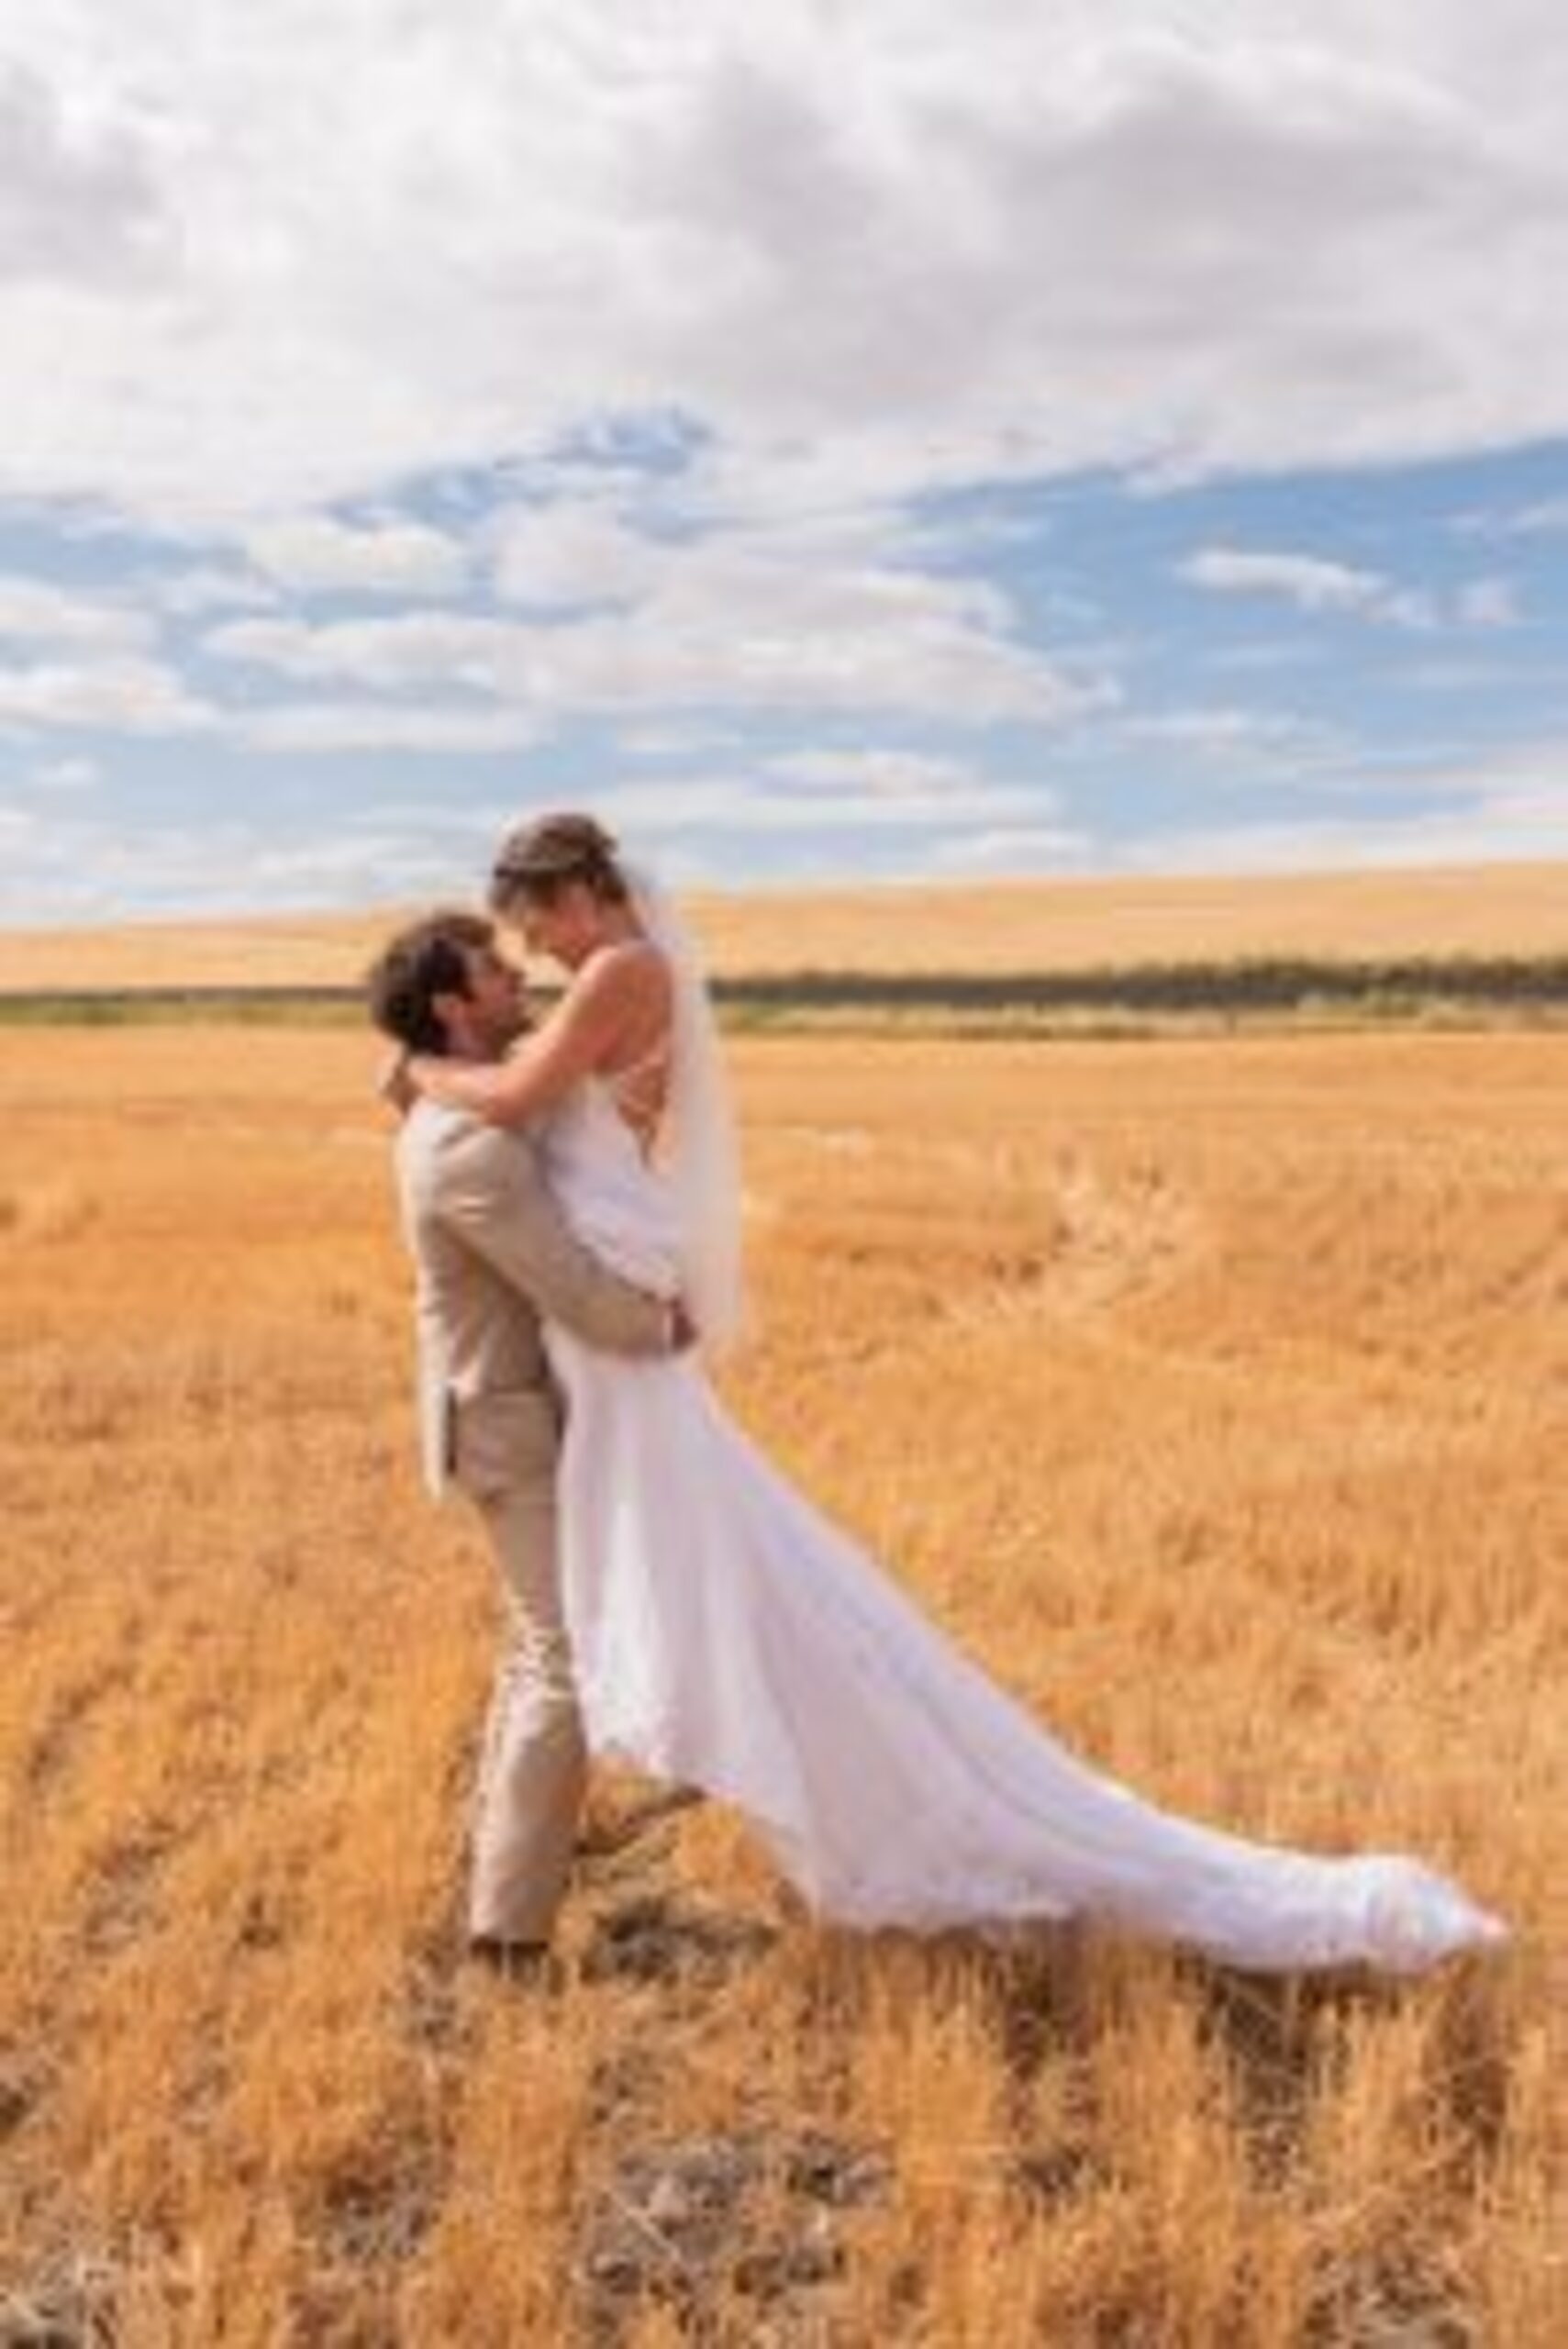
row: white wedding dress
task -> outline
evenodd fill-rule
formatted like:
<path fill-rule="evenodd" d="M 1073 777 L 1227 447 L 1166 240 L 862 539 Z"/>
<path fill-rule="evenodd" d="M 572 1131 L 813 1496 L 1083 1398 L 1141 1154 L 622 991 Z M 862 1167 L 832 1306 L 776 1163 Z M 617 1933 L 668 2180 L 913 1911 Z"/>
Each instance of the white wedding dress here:
<path fill-rule="evenodd" d="M 596 1353 L 553 1327 L 548 1337 L 569 1410 L 560 1484 L 564 1597 L 590 1746 L 732 1803 L 752 1821 L 806 1903 L 827 1920 L 928 1932 L 1080 1916 L 1187 1944 L 1244 1968 L 1296 1968 L 1362 1961 L 1403 1972 L 1505 1937 L 1503 1925 L 1414 1859 L 1391 1856 L 1318 1857 L 1240 1840 L 1161 1811 L 1076 1759 L 946 1639 L 870 1557 L 795 1491 L 727 1414 L 695 1357 L 640 1364 Z M 674 1192 L 648 1164 L 606 1083 L 590 1079 L 539 1132 L 550 1184 L 580 1237 L 632 1279 L 668 1295 L 681 1286 L 682 1238 Z"/>

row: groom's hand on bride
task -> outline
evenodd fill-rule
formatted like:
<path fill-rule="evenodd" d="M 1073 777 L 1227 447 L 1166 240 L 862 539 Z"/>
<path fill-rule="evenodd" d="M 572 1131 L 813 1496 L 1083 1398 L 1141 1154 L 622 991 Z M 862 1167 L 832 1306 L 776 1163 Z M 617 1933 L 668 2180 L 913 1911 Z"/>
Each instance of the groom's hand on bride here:
<path fill-rule="evenodd" d="M 406 1050 L 400 1047 L 385 1058 L 377 1072 L 375 1085 L 376 1096 L 394 1108 L 400 1117 L 406 1115 L 417 1097 L 417 1089 L 412 1082 L 409 1066 L 410 1055 Z"/>

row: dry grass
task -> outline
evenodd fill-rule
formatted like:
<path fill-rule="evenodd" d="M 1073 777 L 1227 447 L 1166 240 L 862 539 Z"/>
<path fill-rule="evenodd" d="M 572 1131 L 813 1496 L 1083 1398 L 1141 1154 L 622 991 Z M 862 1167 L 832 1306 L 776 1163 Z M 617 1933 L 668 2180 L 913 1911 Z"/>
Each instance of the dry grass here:
<path fill-rule="evenodd" d="M 1568 1040 L 1496 1036 L 1036 1047 L 751 1041 L 740 1048 L 766 1343 L 735 1386 L 742 1416 L 1028 1702 L 1102 1761 L 1171 1802 L 1263 1834 L 1421 1850 L 1518 1921 L 1507 1957 L 1409 1987 L 1259 1983 L 1090 1937 L 1003 1953 L 831 1935 L 794 1914 L 739 1825 L 709 1808 L 669 1814 L 584 1857 L 553 1984 L 475 1981 L 455 1957 L 462 1796 L 494 1637 L 487 1562 L 463 1516 L 429 1513 L 414 1484 L 406 1283 L 358 1038 L 191 1030 L 0 1037 L 6 1667 L 0 1731 L 8 1928 L 0 1949 L 0 2339 L 132 2344 L 725 2343 L 1551 2344 L 1564 2338 L 1562 1821 L 1568 1800 Z M 599 1828 L 631 1816 L 642 1792 L 620 1782 L 596 1795 Z"/>
<path fill-rule="evenodd" d="M 714 970 L 733 976 L 817 970 L 990 974 L 1263 957 L 1393 959 L 1561 953 L 1568 950 L 1568 867 L 1560 863 L 1262 878 L 1088 880 L 711 896 L 694 901 Z M 0 990 L 179 986 L 352 985 L 395 913 L 180 924 L 148 924 L 82 932 L 0 932 Z"/>

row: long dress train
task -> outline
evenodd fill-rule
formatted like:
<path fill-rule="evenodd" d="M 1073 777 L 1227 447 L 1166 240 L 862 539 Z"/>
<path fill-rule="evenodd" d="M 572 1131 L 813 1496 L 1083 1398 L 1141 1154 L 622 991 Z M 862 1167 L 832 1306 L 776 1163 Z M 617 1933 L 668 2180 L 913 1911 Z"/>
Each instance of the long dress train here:
<path fill-rule="evenodd" d="M 829 1920 L 927 1931 L 1082 1916 L 1187 1944 L 1245 1968 L 1289 1969 L 1362 1961 L 1413 1972 L 1454 1951 L 1504 1939 L 1505 1928 L 1445 1879 L 1407 1856 L 1321 1857 L 1242 1840 L 1162 1811 L 1076 1758 L 947 1640 L 871 1558 L 794 1490 L 728 1415 L 695 1360 L 629 1364 L 595 1353 L 555 1328 L 549 1341 L 569 1408 L 561 1474 L 562 1559 L 567 1614 L 590 1746 L 734 1803 L 753 1822 L 812 1909 Z M 679 1249 L 673 1204 L 602 1083 L 591 1080 L 549 1122 L 540 1138 L 551 1183 L 579 1235 L 631 1277 L 672 1294 Z"/>

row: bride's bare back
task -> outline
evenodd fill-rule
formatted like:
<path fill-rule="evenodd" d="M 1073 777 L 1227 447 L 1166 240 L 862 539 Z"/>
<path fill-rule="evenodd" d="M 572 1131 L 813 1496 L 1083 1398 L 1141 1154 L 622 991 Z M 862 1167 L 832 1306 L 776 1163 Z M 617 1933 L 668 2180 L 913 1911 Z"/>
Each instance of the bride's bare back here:
<path fill-rule="evenodd" d="M 673 1056 L 673 985 L 665 958 L 650 941 L 636 937 L 601 950 L 582 966 L 573 984 L 580 984 L 592 970 L 595 983 L 612 998 L 618 1013 L 594 1073 L 605 1085 L 619 1115 L 634 1133 L 646 1155 L 653 1149 L 669 1100 Z"/>

